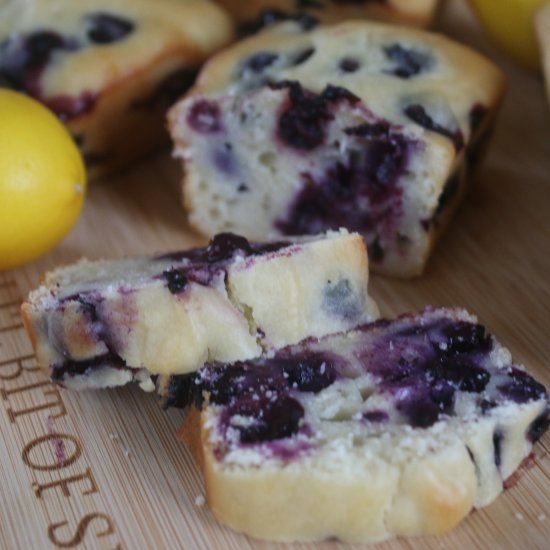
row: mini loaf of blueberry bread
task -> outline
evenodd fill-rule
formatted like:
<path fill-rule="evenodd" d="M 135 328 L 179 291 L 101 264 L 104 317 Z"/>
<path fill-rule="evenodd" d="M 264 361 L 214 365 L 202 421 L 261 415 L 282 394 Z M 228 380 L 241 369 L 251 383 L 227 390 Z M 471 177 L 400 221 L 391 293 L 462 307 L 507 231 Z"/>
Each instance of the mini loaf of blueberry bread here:
<path fill-rule="evenodd" d="M 199 369 L 205 361 L 234 361 L 256 357 L 263 351 L 297 342 L 309 336 L 316 337 L 348 329 L 376 318 L 378 311 L 368 294 L 368 258 L 361 236 L 341 231 L 306 239 L 255 244 L 235 235 L 225 234 L 216 236 L 207 247 L 159 256 L 95 262 L 83 261 L 48 273 L 42 286 L 31 293 L 22 307 L 22 316 L 34 346 L 38 363 L 49 370 L 52 380 L 76 389 L 116 386 L 135 380 L 146 389 L 153 390 L 152 375 L 182 374 Z"/>
<path fill-rule="evenodd" d="M 547 92 L 550 101 L 550 2 L 547 2 L 544 6 L 537 11 L 535 18 L 535 25 L 540 50 L 543 72 L 545 77 Z"/>
<path fill-rule="evenodd" d="M 286 21 L 217 54 L 207 63 L 191 93 L 170 110 L 169 120 L 175 155 L 185 160 L 184 193 L 191 224 L 207 236 L 220 231 L 234 231 L 256 240 L 273 235 L 315 234 L 320 231 L 342 227 L 361 233 L 367 242 L 373 271 L 407 277 L 421 273 L 434 243 L 462 195 L 468 170 L 475 162 L 503 94 L 503 75 L 493 64 L 467 48 L 438 35 L 371 22 L 351 22 L 304 31 L 297 24 Z"/>
<path fill-rule="evenodd" d="M 429 24 L 436 10 L 438 0 L 364 0 L 314 0 L 248 0 L 244 2 L 240 0 L 216 0 L 216 2 L 225 8 L 235 19 L 246 27 L 253 27 L 256 22 L 266 18 L 279 18 L 289 15 L 305 15 L 326 23 L 355 19 L 365 18 L 390 21 L 419 26 L 425 26 Z"/>
<path fill-rule="evenodd" d="M 39 100 L 51 109 L 64 121 L 82 150 L 92 178 L 116 169 L 170 141 L 163 124 L 165 111 L 193 82 L 199 67 L 207 57 L 232 39 L 233 23 L 221 9 L 207 0 L 80 0 L 4 0 L 0 5 L 0 85 L 24 92 Z"/>
<path fill-rule="evenodd" d="M 179 378 L 179 404 L 192 403 L 179 434 L 189 444 L 204 474 L 207 500 L 218 521 L 254 537 L 280 541 L 319 540 L 334 536 L 345 541 L 373 542 L 391 537 L 441 533 L 455 527 L 473 508 L 488 505 L 503 489 L 503 483 L 530 453 L 533 444 L 548 427 L 549 402 L 545 388 L 513 361 L 510 355 L 472 316 L 461 310 L 428 309 L 420 314 L 404 316 L 393 321 L 381 320 L 343 334 L 309 340 L 255 360 L 227 365 L 211 364 L 192 375 Z"/>

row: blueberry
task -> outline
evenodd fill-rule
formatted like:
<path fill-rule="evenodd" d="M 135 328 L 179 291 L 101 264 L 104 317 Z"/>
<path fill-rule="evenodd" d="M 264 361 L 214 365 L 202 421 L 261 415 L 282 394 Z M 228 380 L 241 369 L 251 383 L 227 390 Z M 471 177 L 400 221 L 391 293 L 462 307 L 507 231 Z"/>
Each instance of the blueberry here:
<path fill-rule="evenodd" d="M 356 72 L 360 67 L 359 61 L 354 58 L 346 57 L 339 62 L 339 67 L 342 72 L 351 73 Z"/>
<path fill-rule="evenodd" d="M 122 40 L 134 30 L 135 25 L 130 21 L 121 17 L 106 13 L 96 13 L 86 17 L 88 24 L 87 35 L 90 41 L 96 44 L 108 44 Z"/>
<path fill-rule="evenodd" d="M 231 259 L 237 251 L 241 251 L 245 255 L 249 255 L 252 251 L 250 244 L 246 238 L 230 233 L 222 233 L 214 236 L 211 240 L 206 250 L 207 260 L 210 263 Z"/>
<path fill-rule="evenodd" d="M 304 63 L 306 61 L 314 54 L 315 50 L 316 49 L 309 47 L 311 48 L 307 48 L 304 50 L 299 52 L 294 58 L 292 64 L 293 66 L 297 66 Z"/>
<path fill-rule="evenodd" d="M 488 352 L 492 349 L 492 338 L 487 334 L 484 326 L 464 321 L 457 321 L 442 328 L 441 333 L 445 339 L 445 350 L 446 354 L 458 355 L 463 353 Z M 440 351 L 442 346 L 439 346 Z"/>
<path fill-rule="evenodd" d="M 259 52 L 247 58 L 243 63 L 243 69 L 249 70 L 255 73 L 259 73 L 263 71 L 274 63 L 279 58 L 278 54 L 271 52 Z"/>
<path fill-rule="evenodd" d="M 171 269 L 164 271 L 163 275 L 167 282 L 167 286 L 169 290 L 172 294 L 177 294 L 184 290 L 187 285 L 188 281 L 187 277 L 180 271 L 176 269 L 172 268 Z"/>
<path fill-rule="evenodd" d="M 310 392 L 317 393 L 334 383 L 336 376 L 336 370 L 334 364 L 334 359 L 324 354 L 305 354 L 302 356 L 293 356 L 286 359 L 283 357 L 276 358 L 269 361 L 268 365 L 281 369 L 285 374 L 290 388 L 303 392 Z"/>
<path fill-rule="evenodd" d="M 211 101 L 200 99 L 195 102 L 191 107 L 187 117 L 187 122 L 191 128 L 200 133 L 207 134 L 216 133 L 222 130 L 221 118 L 221 113 L 219 105 Z"/>
<path fill-rule="evenodd" d="M 265 397 L 258 399 L 242 399 L 229 406 L 224 412 L 226 419 L 224 423 L 230 426 L 232 416 L 249 417 L 252 421 L 245 426 L 239 425 L 235 427 L 239 433 L 240 443 L 249 444 L 278 440 L 290 437 L 298 432 L 300 421 L 304 415 L 304 410 L 301 404 L 295 399 L 287 395 L 282 395 L 273 400 Z"/>
<path fill-rule="evenodd" d="M 341 279 L 334 283 L 329 280 L 323 294 L 322 309 L 330 314 L 346 319 L 352 319 L 357 317 L 361 311 L 361 306 L 359 302 L 359 297 L 348 279 Z"/>
<path fill-rule="evenodd" d="M 427 112 L 424 107 L 418 104 L 413 104 L 408 106 L 404 110 L 404 112 L 407 117 L 421 126 L 427 129 L 435 132 L 446 137 L 451 140 L 457 152 L 461 150 L 464 146 L 464 138 L 461 129 L 451 130 L 435 122 Z"/>
<path fill-rule="evenodd" d="M 387 58 L 394 63 L 394 68 L 388 72 L 400 78 L 407 79 L 417 75 L 424 70 L 428 69 L 432 62 L 431 58 L 426 54 L 410 48 L 406 48 L 397 43 L 384 48 L 384 52 Z"/>
<path fill-rule="evenodd" d="M 501 431 L 497 429 L 493 434 L 494 461 L 497 468 L 500 468 L 502 461 L 502 443 L 504 439 L 504 435 Z"/>

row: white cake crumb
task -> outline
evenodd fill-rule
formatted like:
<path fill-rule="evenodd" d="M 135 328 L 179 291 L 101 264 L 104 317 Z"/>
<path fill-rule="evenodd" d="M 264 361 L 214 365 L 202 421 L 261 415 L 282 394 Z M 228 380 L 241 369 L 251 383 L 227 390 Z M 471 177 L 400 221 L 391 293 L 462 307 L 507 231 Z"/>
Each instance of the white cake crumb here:
<path fill-rule="evenodd" d="M 205 497 L 202 495 L 197 495 L 195 499 L 195 505 L 199 507 L 202 507 L 205 503 Z"/>
<path fill-rule="evenodd" d="M 540 513 L 538 516 L 539 523 L 540 522 L 544 522 L 546 518 L 546 515 L 544 513 Z"/>
<path fill-rule="evenodd" d="M 523 521 L 524 517 L 522 513 L 518 512 L 516 512 L 515 515 L 516 519 L 521 520 L 519 521 Z"/>

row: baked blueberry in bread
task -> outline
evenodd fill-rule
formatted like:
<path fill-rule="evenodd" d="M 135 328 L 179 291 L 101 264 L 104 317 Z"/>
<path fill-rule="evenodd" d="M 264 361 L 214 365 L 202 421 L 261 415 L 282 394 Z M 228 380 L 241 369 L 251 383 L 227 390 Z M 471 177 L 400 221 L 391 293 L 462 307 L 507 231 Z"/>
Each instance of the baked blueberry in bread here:
<path fill-rule="evenodd" d="M 51 109 L 64 121 L 82 150 L 92 177 L 102 175 L 150 152 L 168 140 L 163 121 L 166 109 L 192 84 L 200 66 L 208 56 L 231 40 L 234 25 L 221 9 L 208 0 L 81 0 L 4 0 L 0 5 L 0 85 L 24 92 L 39 100 Z"/>
<path fill-rule="evenodd" d="M 235 361 L 256 357 L 264 351 L 295 343 L 309 336 L 316 337 L 348 329 L 376 318 L 377 309 L 368 296 L 368 258 L 361 236 L 341 231 L 306 239 L 255 243 L 231 234 L 216 235 L 206 247 L 152 257 L 80 262 L 48 273 L 42 285 L 31 293 L 22 307 L 22 315 L 35 349 L 38 363 L 49 370 L 52 380 L 73 389 L 118 386 L 136 379 L 146 389 L 153 389 L 152 376 L 188 373 L 200 368 L 205 361 Z"/>
<path fill-rule="evenodd" d="M 190 404 L 179 436 L 188 442 L 204 474 L 208 502 L 218 521 L 254 537 L 280 541 L 321 540 L 332 536 L 347 541 L 374 542 L 392 537 L 440 533 L 455 527 L 473 508 L 488 505 L 503 489 L 503 482 L 515 471 L 548 426 L 549 403 L 545 388 L 512 359 L 509 352 L 464 310 L 428 309 L 418 314 L 403 316 L 392 321 L 380 320 L 345 333 L 305 341 L 251 361 L 209 365 L 190 376 L 174 378 L 173 387 L 179 390 L 175 404 Z"/>
<path fill-rule="evenodd" d="M 221 52 L 209 61 L 191 92 L 170 111 L 169 120 L 175 155 L 183 159 L 185 171 L 183 187 L 191 224 L 206 236 L 221 231 L 234 231 L 253 239 L 285 235 L 311 234 L 344 226 L 363 235 L 368 246 L 373 271 L 409 277 L 422 272 L 433 245 L 463 194 L 466 176 L 479 153 L 503 94 L 503 76 L 492 63 L 461 45 L 434 34 L 369 22 L 351 22 L 304 31 L 299 25 L 287 21 Z"/>
<path fill-rule="evenodd" d="M 271 22 L 275 19 L 280 19 L 285 16 L 302 15 L 327 23 L 332 23 L 349 19 L 357 19 L 366 18 L 397 22 L 417 26 L 426 26 L 431 20 L 438 4 L 438 0 L 299 0 L 248 0 L 244 2 L 240 0 L 215 0 L 229 13 L 246 28 L 254 27 L 260 21 Z"/>

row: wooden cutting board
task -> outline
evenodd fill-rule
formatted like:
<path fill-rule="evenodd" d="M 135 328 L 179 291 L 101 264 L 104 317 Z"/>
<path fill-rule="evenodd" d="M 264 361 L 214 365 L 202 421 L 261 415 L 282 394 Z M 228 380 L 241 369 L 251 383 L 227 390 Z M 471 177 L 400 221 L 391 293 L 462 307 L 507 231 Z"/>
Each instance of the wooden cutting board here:
<path fill-rule="evenodd" d="M 179 201 L 180 166 L 164 154 L 112 180 L 91 186 L 83 215 L 73 233 L 55 250 L 38 262 L 0 276 L 0 548 L 210 549 L 283 548 L 287 547 L 254 541 L 218 525 L 203 502 L 203 486 L 186 447 L 173 436 L 181 421 L 180 411 L 162 411 L 153 395 L 131 388 L 102 392 L 70 393 L 52 386 L 35 366 L 32 351 L 18 316 L 19 303 L 38 282 L 41 272 L 58 264 L 71 262 L 84 255 L 92 259 L 164 251 L 205 242 L 187 229 Z M 509 74 L 510 87 L 492 147 L 473 189 L 435 253 L 426 274 L 416 281 L 402 282 L 373 277 L 371 290 L 386 316 L 429 305 L 463 305 L 477 315 L 550 389 L 550 113 L 541 78 L 510 65 L 488 44 L 462 0 L 447 1 L 436 27 L 492 56 Z M 516 483 L 492 505 L 471 514 L 456 530 L 445 536 L 394 541 L 375 546 L 380 549 L 469 548 L 550 548 L 550 432 L 537 445 L 530 467 L 522 469 Z M 314 548 L 345 548 L 337 542 L 327 542 Z M 313 545 L 296 544 L 288 548 L 305 549 Z"/>

